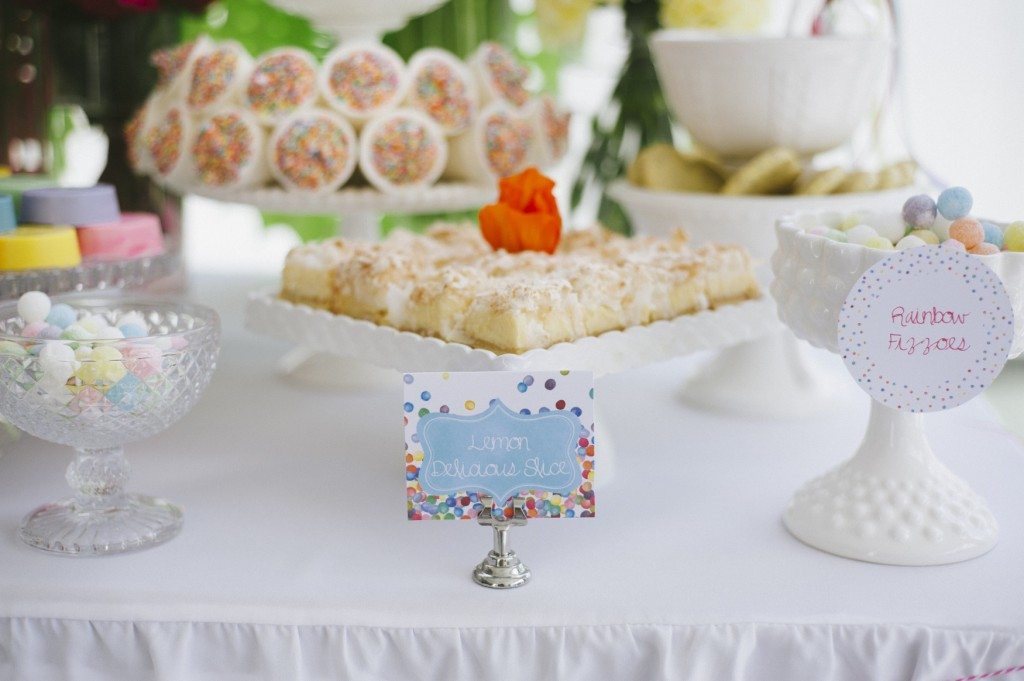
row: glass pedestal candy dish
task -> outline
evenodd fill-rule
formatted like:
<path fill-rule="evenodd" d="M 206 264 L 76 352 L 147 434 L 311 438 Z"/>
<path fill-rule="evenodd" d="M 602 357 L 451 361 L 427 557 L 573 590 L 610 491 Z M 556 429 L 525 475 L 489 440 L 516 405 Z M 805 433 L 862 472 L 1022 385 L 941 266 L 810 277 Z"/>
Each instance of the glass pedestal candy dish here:
<path fill-rule="evenodd" d="M 181 510 L 166 500 L 125 492 L 130 470 L 121 446 L 158 434 L 187 413 L 205 390 L 214 371 L 219 348 L 219 319 L 215 311 L 198 305 L 157 302 L 135 302 L 114 297 L 72 297 L 56 300 L 70 304 L 75 317 L 65 320 L 63 333 L 39 334 L 39 323 L 28 323 L 19 315 L 17 303 L 0 304 L 0 413 L 29 435 L 77 449 L 65 476 L 75 495 L 40 507 L 28 514 L 19 528 L 20 538 L 37 549 L 69 556 L 113 554 L 155 546 L 175 536 L 183 523 Z M 129 338 L 96 339 L 119 325 Z"/>
<path fill-rule="evenodd" d="M 938 460 L 925 437 L 923 414 L 891 408 L 873 399 L 866 435 L 853 457 L 826 474 L 805 484 L 791 501 L 782 518 L 788 530 L 806 544 L 837 555 L 871 562 L 899 565 L 933 565 L 957 562 L 980 556 L 996 545 L 998 526 L 985 501 Z M 805 232 L 799 225 L 827 223 L 827 215 L 796 214 L 780 219 L 776 227 L 778 247 L 771 260 L 775 278 L 771 287 L 782 320 L 800 339 L 839 354 L 839 316 L 851 288 L 871 266 L 895 252 L 842 243 Z M 997 274 L 1008 291 L 1015 321 L 1010 358 L 1024 352 L 1024 255 L 1003 252 L 980 259 Z"/>

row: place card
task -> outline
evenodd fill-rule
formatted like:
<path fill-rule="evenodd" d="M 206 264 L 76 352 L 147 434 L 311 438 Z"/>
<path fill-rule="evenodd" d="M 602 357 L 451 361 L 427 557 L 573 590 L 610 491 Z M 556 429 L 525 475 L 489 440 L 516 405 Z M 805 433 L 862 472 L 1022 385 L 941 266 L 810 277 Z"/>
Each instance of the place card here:
<path fill-rule="evenodd" d="M 941 411 L 960 405 L 982 392 L 998 375 L 1007 361 L 1013 339 L 1014 319 L 1010 300 L 1000 278 L 984 263 L 1000 256 L 973 256 L 944 247 L 922 246 L 885 257 L 866 271 L 850 291 L 839 316 L 839 346 L 849 373 L 874 399 L 891 408 L 913 412 Z"/>
<path fill-rule="evenodd" d="M 491 496 L 510 518 L 513 498 L 521 497 L 527 518 L 567 518 L 594 517 L 596 509 L 593 486 L 596 446 L 592 373 L 577 371 L 543 372 L 484 371 L 476 372 L 413 373 L 404 375 L 404 428 L 408 519 L 475 519 L 484 508 L 481 496 Z"/>

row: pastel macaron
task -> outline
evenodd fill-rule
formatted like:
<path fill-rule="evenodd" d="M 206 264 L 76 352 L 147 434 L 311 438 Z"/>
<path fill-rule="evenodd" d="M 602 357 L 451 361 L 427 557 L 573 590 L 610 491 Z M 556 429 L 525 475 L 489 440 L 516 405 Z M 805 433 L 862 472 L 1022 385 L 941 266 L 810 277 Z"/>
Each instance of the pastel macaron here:
<path fill-rule="evenodd" d="M 62 268 L 74 267 L 80 264 L 81 258 L 76 231 L 71 226 L 58 226 L 22 225 L 14 230 L 0 235 L 0 270 L 16 270 Z"/>
<path fill-rule="evenodd" d="M 4 233 L 9 232 L 15 229 L 17 225 L 13 197 L 6 194 L 0 194 L 0 233 Z"/>
<path fill-rule="evenodd" d="M 150 213 L 123 213 L 117 221 L 78 227 L 78 240 L 82 258 L 86 260 L 109 260 L 128 259 L 159 255 L 164 252 L 164 243 L 159 219 L 157 215 Z"/>
<path fill-rule="evenodd" d="M 35 189 L 24 192 L 21 198 L 21 222 L 42 225 L 85 225 L 117 221 L 120 214 L 118 200 L 113 186 L 106 184 L 99 184 L 91 187 L 66 187 Z"/>

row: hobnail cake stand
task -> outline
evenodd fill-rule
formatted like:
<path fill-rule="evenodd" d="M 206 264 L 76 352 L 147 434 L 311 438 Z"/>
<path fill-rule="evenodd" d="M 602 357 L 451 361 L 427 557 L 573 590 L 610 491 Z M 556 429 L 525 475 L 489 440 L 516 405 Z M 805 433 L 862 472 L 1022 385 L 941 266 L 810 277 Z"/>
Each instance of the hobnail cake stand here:
<path fill-rule="evenodd" d="M 765 281 L 769 278 L 767 264 L 776 248 L 774 224 L 778 218 L 789 213 L 809 211 L 829 211 L 844 213 L 858 210 L 878 212 L 898 209 L 908 195 L 914 193 L 913 187 L 865 193 L 818 196 L 727 196 L 715 194 L 648 190 L 619 179 L 609 187 L 609 195 L 623 205 L 637 233 L 664 237 L 677 227 L 683 227 L 696 243 L 711 242 L 742 244 L 763 265 Z M 846 386 L 831 373 L 820 368 L 809 355 L 808 348 L 780 323 L 761 338 L 729 347 L 688 380 L 683 393 L 685 399 L 692 404 L 730 412 L 779 418 L 804 418 L 830 410 L 837 401 L 832 398 Z"/>
<path fill-rule="evenodd" d="M 973 558 L 991 550 L 997 539 L 997 523 L 983 499 L 937 460 L 925 437 L 922 414 L 895 410 L 873 400 L 866 435 L 853 457 L 826 474 L 805 484 L 794 496 L 782 517 L 789 532 L 808 545 L 838 555 L 871 562 L 899 565 L 929 565 L 951 563 Z M 782 217 L 776 227 L 779 245 L 771 260 L 775 278 L 771 288 L 782 321 L 800 338 L 838 354 L 838 319 L 847 294 L 867 269 L 892 253 L 811 235 L 798 228 L 802 215 Z M 1000 277 L 1010 297 L 1016 323 L 1010 358 L 1024 351 L 1024 325 L 1019 323 L 1024 310 L 1024 255 L 1003 253 L 981 259 Z"/>

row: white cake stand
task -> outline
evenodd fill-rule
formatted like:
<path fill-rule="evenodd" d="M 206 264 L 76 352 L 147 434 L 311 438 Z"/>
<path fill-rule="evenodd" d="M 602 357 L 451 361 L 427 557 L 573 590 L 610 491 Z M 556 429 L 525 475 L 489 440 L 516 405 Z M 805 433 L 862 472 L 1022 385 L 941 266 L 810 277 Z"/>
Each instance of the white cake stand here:
<path fill-rule="evenodd" d="M 624 207 L 638 234 L 664 236 L 676 228 L 683 227 L 695 242 L 737 243 L 746 247 L 755 258 L 765 264 L 764 279 L 769 279 L 766 264 L 777 246 L 773 226 L 781 215 L 802 211 L 828 211 L 845 214 L 856 211 L 878 212 L 898 209 L 909 195 L 917 192 L 911 187 L 877 192 L 820 196 L 740 196 L 648 190 L 636 187 L 624 179 L 609 186 L 609 195 Z M 763 338 L 727 348 L 689 380 L 684 389 L 684 399 L 695 405 L 731 412 L 776 418 L 805 418 L 832 409 L 838 392 L 846 388 L 832 373 L 817 367 L 804 344 L 780 323 Z"/>
<path fill-rule="evenodd" d="M 930 565 L 956 562 L 973 558 L 990 550 L 997 540 L 997 524 L 983 499 L 938 461 L 925 438 L 922 415 L 894 410 L 874 400 L 866 435 L 853 457 L 823 476 L 808 483 L 796 493 L 782 519 L 790 532 L 804 543 L 827 552 L 864 561 L 898 565 Z M 847 294 L 863 273 L 890 252 L 837 242 L 807 234 L 796 226 L 799 216 L 781 218 L 776 228 L 779 246 L 771 261 L 775 277 L 771 290 L 777 302 L 780 318 L 797 336 L 833 352 L 838 352 L 838 318 Z M 1024 348 L 1024 256 L 1013 252 L 982 258 L 1001 278 L 1010 296 L 1017 323 L 1010 357 L 1019 355 Z"/>
<path fill-rule="evenodd" d="M 324 353 L 393 371 L 412 372 L 430 371 L 555 370 L 567 369 L 592 371 L 598 377 L 677 357 L 745 342 L 762 336 L 777 324 L 774 305 L 767 297 L 620 331 L 614 331 L 520 354 L 501 354 L 407 332 L 281 300 L 273 291 L 252 293 L 246 311 L 246 325 L 250 330 L 294 343 L 311 352 Z M 598 441 L 601 453 L 601 478 L 603 484 L 614 476 L 614 439 L 603 430 Z M 597 400 L 598 423 L 607 423 L 601 411 L 602 400 Z"/>
<path fill-rule="evenodd" d="M 446 0 L 385 0 L 381 2 L 362 0 L 271 0 L 273 4 L 291 13 L 307 17 L 312 20 L 318 29 L 328 32 L 345 41 L 360 39 L 379 40 L 385 32 L 401 28 L 413 17 L 430 11 L 441 5 Z"/>

